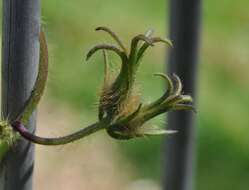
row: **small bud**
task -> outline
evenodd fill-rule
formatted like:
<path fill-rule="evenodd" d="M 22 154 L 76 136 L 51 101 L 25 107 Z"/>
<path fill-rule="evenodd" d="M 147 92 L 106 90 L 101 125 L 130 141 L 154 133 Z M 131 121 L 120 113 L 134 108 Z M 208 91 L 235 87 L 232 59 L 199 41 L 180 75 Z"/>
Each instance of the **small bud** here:
<path fill-rule="evenodd" d="M 155 74 L 156 76 L 160 76 L 166 80 L 168 89 L 161 98 L 147 105 L 142 105 L 139 96 L 136 94 L 134 84 L 140 61 L 147 48 L 150 46 L 154 46 L 155 43 L 162 42 L 172 47 L 171 41 L 167 39 L 163 39 L 159 37 L 152 37 L 152 33 L 150 32 L 144 35 L 143 34 L 137 35 L 131 39 L 130 51 L 128 54 L 125 47 L 117 35 L 109 29 L 105 27 L 100 27 L 96 30 L 103 30 L 110 34 L 117 43 L 121 49 L 115 46 L 103 44 L 102 45 L 98 45 L 91 49 L 87 55 L 87 59 L 93 55 L 97 50 L 102 49 L 114 51 L 122 59 L 121 68 L 116 78 L 112 81 L 108 81 L 108 86 L 106 80 L 100 97 L 99 110 L 99 119 L 107 118 L 111 124 L 106 128 L 108 133 L 108 134 L 114 138 L 122 140 L 138 137 L 176 133 L 176 131 L 169 131 L 155 127 L 147 128 L 143 127 L 144 123 L 158 115 L 173 110 L 193 110 L 192 99 L 190 96 L 182 94 L 182 84 L 180 79 L 177 75 L 173 74 L 172 79 L 167 75 L 159 73 Z M 105 64 L 108 64 L 105 59 Z"/>

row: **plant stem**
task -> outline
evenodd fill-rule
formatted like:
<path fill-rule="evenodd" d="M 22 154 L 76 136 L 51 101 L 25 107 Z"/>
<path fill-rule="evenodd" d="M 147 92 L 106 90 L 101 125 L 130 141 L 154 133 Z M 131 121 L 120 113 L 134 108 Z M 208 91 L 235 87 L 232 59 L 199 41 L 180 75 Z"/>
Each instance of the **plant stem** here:
<path fill-rule="evenodd" d="M 48 73 L 48 51 L 47 44 L 44 32 L 42 31 L 41 30 L 39 38 L 40 46 L 39 65 L 37 77 L 35 82 L 34 87 L 29 98 L 25 104 L 23 109 L 20 114 L 19 114 L 15 120 L 22 122 L 25 126 L 30 116 L 36 108 L 44 92 L 46 84 Z"/>
<path fill-rule="evenodd" d="M 17 121 L 12 124 L 13 128 L 19 132 L 21 136 L 25 138 L 25 139 L 37 144 L 46 145 L 61 145 L 69 143 L 83 138 L 98 131 L 107 127 L 108 126 L 104 119 L 103 121 L 97 122 L 85 128 L 81 129 L 80 130 L 69 135 L 63 136 L 62 137 L 50 138 L 40 137 L 35 135 L 31 133 L 26 129 L 22 123 Z"/>

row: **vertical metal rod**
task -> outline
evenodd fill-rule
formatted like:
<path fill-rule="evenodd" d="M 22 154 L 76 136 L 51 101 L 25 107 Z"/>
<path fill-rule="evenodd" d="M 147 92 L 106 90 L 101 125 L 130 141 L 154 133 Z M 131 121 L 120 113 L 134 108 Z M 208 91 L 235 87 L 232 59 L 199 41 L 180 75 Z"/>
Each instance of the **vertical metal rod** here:
<path fill-rule="evenodd" d="M 11 119 L 15 117 L 22 107 L 30 94 L 36 78 L 39 59 L 39 42 L 40 20 L 40 4 L 39 0 L 3 0 L 3 6 L 2 57 L 2 117 Z M 32 190 L 32 178 L 34 163 L 34 146 L 26 140 L 19 140 L 16 145 L 9 150 L 0 164 L 0 190 Z M 28 126 L 33 132 L 35 129 L 35 112 L 29 122 Z"/>
<path fill-rule="evenodd" d="M 169 55 L 169 64 L 168 71 L 170 74 L 175 73 L 181 78 L 184 86 L 183 90 L 185 94 L 191 95 L 196 102 L 195 94 L 196 90 L 197 72 L 199 37 L 201 4 L 201 0 L 170 0 L 170 37 L 173 41 L 174 46 Z M 194 183 L 195 157 L 196 157 L 195 150 L 196 139 L 195 118 L 194 114 L 189 111 L 177 111 L 179 112 L 169 113 L 168 118 L 168 128 L 178 130 L 177 134 L 171 136 L 167 136 L 166 141 L 165 155 L 166 157 L 166 164 L 164 186 L 164 190 L 193 190 L 194 188 L 193 181 Z"/>

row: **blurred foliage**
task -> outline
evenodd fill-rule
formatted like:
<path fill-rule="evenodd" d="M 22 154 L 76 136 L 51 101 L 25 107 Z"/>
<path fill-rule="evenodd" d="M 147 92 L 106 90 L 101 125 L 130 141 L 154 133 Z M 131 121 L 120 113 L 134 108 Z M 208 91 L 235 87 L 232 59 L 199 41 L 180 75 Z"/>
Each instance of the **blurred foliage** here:
<path fill-rule="evenodd" d="M 216 0 L 203 1 L 203 14 L 202 41 L 200 61 L 200 69 L 198 85 L 199 89 L 198 95 L 198 167 L 196 184 L 198 190 L 220 189 L 233 190 L 243 190 L 248 188 L 249 171 L 249 141 L 247 129 L 249 122 L 249 77 L 248 73 L 249 65 L 249 16 L 248 11 L 249 1 L 245 0 L 236 1 L 228 0 L 217 1 Z M 95 92 L 100 89 L 103 76 L 103 66 L 101 54 L 97 55 L 88 63 L 84 62 L 86 51 L 95 44 L 101 42 L 107 42 L 111 39 L 104 33 L 94 31 L 95 27 L 104 25 L 110 27 L 127 41 L 135 34 L 144 32 L 152 27 L 159 36 L 163 36 L 168 30 L 168 15 L 167 2 L 163 0 L 136 0 L 117 1 L 107 0 L 103 1 L 97 0 L 72 0 L 68 1 L 42 0 L 42 11 L 44 27 L 49 39 L 50 59 L 50 76 L 48 88 L 48 92 L 54 99 L 65 102 L 82 112 L 90 114 L 96 114 L 96 103 L 99 95 Z M 154 138 L 152 139 L 142 139 L 119 143 L 121 148 L 137 169 L 137 178 L 145 177 L 159 180 L 162 172 L 161 147 L 162 138 Z M 149 101 L 159 96 L 163 90 L 163 81 L 152 78 L 152 73 L 164 70 L 165 48 L 162 46 L 153 48 L 145 57 L 138 78 L 142 83 L 138 84 L 145 100 Z M 115 56 L 109 55 L 115 71 L 118 67 L 119 61 Z M 163 117 L 154 121 L 155 124 L 162 126 Z"/>

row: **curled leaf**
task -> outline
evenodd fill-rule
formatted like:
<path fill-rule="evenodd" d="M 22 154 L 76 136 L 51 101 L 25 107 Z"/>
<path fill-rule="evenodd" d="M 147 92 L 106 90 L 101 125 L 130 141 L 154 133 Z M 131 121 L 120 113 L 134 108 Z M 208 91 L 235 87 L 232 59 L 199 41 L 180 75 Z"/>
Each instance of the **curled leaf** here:
<path fill-rule="evenodd" d="M 171 47 L 173 46 L 171 41 L 169 39 L 165 39 L 158 37 L 153 37 L 149 39 L 151 40 L 149 41 L 151 41 L 153 45 L 150 46 L 153 46 L 154 44 L 155 43 L 162 42 L 170 46 Z M 137 61 L 139 61 L 142 57 L 149 46 L 149 44 L 144 43 L 140 49 L 139 50 L 137 54 Z"/>
<path fill-rule="evenodd" d="M 132 40 L 131 44 L 130 57 L 132 61 L 138 62 L 138 59 L 134 59 L 135 55 L 136 57 L 137 48 L 139 41 L 144 41 L 144 45 L 149 46 L 153 46 L 153 44 L 150 38 L 143 34 L 138 34 L 140 35 L 135 36 Z"/>
<path fill-rule="evenodd" d="M 88 53 L 87 52 L 86 60 L 89 60 L 93 54 L 99 50 L 109 50 L 115 52 L 121 59 L 122 60 L 126 58 L 126 55 L 115 46 L 114 45 L 104 44 L 101 44 L 97 45 L 90 49 Z"/>
<path fill-rule="evenodd" d="M 166 44 L 170 46 L 171 47 L 173 47 L 173 45 L 171 41 L 169 39 L 157 37 L 153 37 L 152 39 L 151 37 L 151 40 L 153 44 L 156 43 L 161 42 Z"/>
<path fill-rule="evenodd" d="M 103 26 L 99 27 L 98 27 L 94 30 L 99 31 L 101 30 L 107 32 L 118 44 L 125 53 L 127 54 L 127 50 L 126 48 L 120 39 L 116 34 L 116 33 L 112 31 L 112 30 L 107 27 Z"/>
<path fill-rule="evenodd" d="M 174 91 L 174 95 L 177 96 L 181 94 L 183 86 L 182 87 L 182 83 L 179 77 L 175 74 L 173 74 L 173 79 L 174 79 L 176 83 Z"/>
<path fill-rule="evenodd" d="M 174 105 L 172 109 L 175 110 L 191 110 L 196 113 L 196 110 L 194 106 L 193 105 L 185 104 L 178 104 Z"/>
<path fill-rule="evenodd" d="M 171 81 L 170 77 L 167 77 L 169 76 L 163 73 L 154 73 L 154 76 L 158 76 L 163 78 L 164 79 L 165 79 L 167 87 L 167 93 L 166 91 L 165 95 L 168 95 L 173 93 L 173 88 L 174 90 L 172 79 Z"/>

